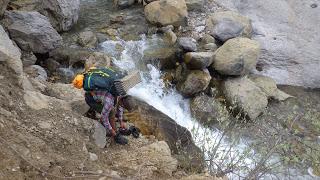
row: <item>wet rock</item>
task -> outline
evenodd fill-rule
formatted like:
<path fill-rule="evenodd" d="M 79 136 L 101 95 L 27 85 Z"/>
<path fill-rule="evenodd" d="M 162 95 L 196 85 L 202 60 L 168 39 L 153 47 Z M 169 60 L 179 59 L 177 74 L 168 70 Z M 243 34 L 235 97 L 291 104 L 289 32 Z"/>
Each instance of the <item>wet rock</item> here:
<path fill-rule="evenodd" d="M 205 1 L 203 0 L 186 0 L 186 3 L 188 11 L 201 11 L 203 10 Z"/>
<path fill-rule="evenodd" d="M 119 9 L 123 9 L 128 8 L 134 4 L 135 2 L 135 0 L 117 0 L 117 6 Z"/>
<path fill-rule="evenodd" d="M 316 1 L 309 1 L 310 3 L 304 1 L 294 0 L 289 2 L 285 0 L 271 0 L 267 1 L 261 0 L 250 0 L 241 2 L 230 0 L 217 0 L 218 3 L 228 8 L 238 12 L 250 18 L 254 27 L 253 39 L 257 40 L 261 45 L 262 51 L 259 60 L 259 64 L 261 64 L 261 74 L 272 78 L 276 80 L 277 84 L 284 84 L 318 88 L 320 87 L 320 61 L 318 60 L 320 56 L 320 49 L 319 45 L 320 39 L 320 32 L 316 27 L 320 27 L 320 20 L 319 22 L 320 13 L 319 8 L 312 9 L 309 5 Z"/>
<path fill-rule="evenodd" d="M 35 64 L 37 60 L 37 57 L 31 52 L 27 52 L 23 51 L 22 53 L 21 60 L 22 58 L 23 67 L 27 67 Z"/>
<path fill-rule="evenodd" d="M 61 46 L 62 40 L 61 36 L 57 32 L 51 25 L 47 17 L 44 16 L 37 12 L 12 11 L 6 11 L 4 15 L 4 19 L 3 21 L 10 34 L 10 36 L 18 45 L 21 49 L 27 51 L 31 51 L 35 53 L 46 53 L 60 46 Z"/>
<path fill-rule="evenodd" d="M 202 71 L 200 70 L 192 70 L 186 77 L 184 81 L 178 83 L 177 86 L 178 91 L 184 96 L 189 97 L 195 95 L 195 94 L 205 90 L 208 86 L 210 82 L 211 78 L 211 77 L 207 69 L 206 69 Z"/>
<path fill-rule="evenodd" d="M 198 120 L 205 124 L 206 125 L 213 125 L 214 123 L 227 121 L 230 118 L 226 106 L 221 103 L 214 98 L 206 95 L 201 95 L 194 97 L 191 101 L 190 107 L 192 115 Z"/>
<path fill-rule="evenodd" d="M 252 81 L 266 94 L 268 98 L 272 98 L 281 101 L 288 99 L 286 98 L 293 97 L 278 89 L 276 83 L 272 78 L 260 75 L 250 75 L 249 78 Z"/>
<path fill-rule="evenodd" d="M 213 57 L 214 53 L 212 52 L 190 52 L 185 54 L 184 62 L 186 63 L 189 69 L 196 69 L 200 70 L 204 69 L 208 67 L 212 64 L 213 60 Z"/>
<path fill-rule="evenodd" d="M 25 70 L 25 71 L 29 76 L 30 77 L 31 77 L 41 82 L 43 82 L 47 81 L 48 78 L 47 73 L 44 68 L 38 65 L 34 65 L 27 67 Z"/>
<path fill-rule="evenodd" d="M 92 121 L 94 122 L 94 132 L 92 134 L 92 138 L 97 146 L 100 148 L 104 148 L 105 147 L 107 142 L 106 141 L 106 131 L 105 127 L 101 125 L 102 124 L 96 121 Z"/>
<path fill-rule="evenodd" d="M 157 47 L 159 48 L 148 49 L 144 51 L 144 55 L 143 60 L 144 62 L 149 63 L 160 66 L 160 69 L 170 69 L 174 68 L 177 60 L 176 55 L 176 49 L 169 47 Z"/>
<path fill-rule="evenodd" d="M 226 75 L 242 75 L 247 74 L 254 69 L 255 69 L 257 61 L 260 51 L 260 47 L 258 42 L 247 38 L 235 38 L 229 40 L 215 52 L 214 58 L 214 62 L 212 67 L 220 73 Z"/>
<path fill-rule="evenodd" d="M 67 84 L 72 82 L 73 78 L 74 78 L 75 74 L 73 70 L 68 68 L 58 68 L 56 71 L 58 78 L 59 76 L 58 82 L 67 83 Z"/>
<path fill-rule="evenodd" d="M 70 0 L 66 1 L 60 0 L 41 0 L 40 11 L 43 14 L 49 18 L 50 22 L 55 29 L 60 32 L 61 31 L 67 31 L 71 29 L 71 28 L 78 20 L 80 8 L 80 0 Z"/>
<path fill-rule="evenodd" d="M 178 39 L 178 42 L 181 48 L 182 47 L 185 51 L 189 52 L 193 52 L 197 51 L 197 47 L 196 40 L 192 38 L 188 37 L 182 37 Z"/>
<path fill-rule="evenodd" d="M 177 27 L 183 25 L 181 26 L 186 25 L 186 18 L 188 14 L 186 4 L 184 0 L 162 0 L 158 1 L 155 1 L 147 5 L 144 10 L 146 18 L 149 22 L 155 24 L 159 24 L 163 26 L 169 25 L 173 25 Z"/>
<path fill-rule="evenodd" d="M 78 37 L 78 41 L 79 45 L 81 45 L 83 47 L 90 47 L 92 48 L 96 46 L 97 44 L 97 38 L 95 34 L 91 31 L 83 31 L 85 32 L 81 32 Z"/>
<path fill-rule="evenodd" d="M 0 62 L 5 62 L 9 68 L 10 68 L 19 76 L 23 74 L 23 67 L 21 59 L 20 60 L 21 54 L 20 49 L 16 47 L 10 39 L 6 32 L 4 30 L 2 26 L 0 24 Z"/>
<path fill-rule="evenodd" d="M 232 108 L 235 108 L 239 110 L 249 117 L 250 119 L 255 120 L 259 115 L 263 113 L 266 108 L 268 104 L 268 100 L 266 95 L 265 94 L 260 88 L 255 85 L 256 84 L 246 77 L 243 77 L 239 78 L 229 79 L 225 81 L 224 81 L 222 87 L 226 100 L 231 104 Z"/>
<path fill-rule="evenodd" d="M 172 30 L 169 30 L 164 33 L 165 37 L 165 39 L 169 44 L 170 45 L 174 45 L 175 44 L 177 40 L 177 36 L 176 35 Z"/>
<path fill-rule="evenodd" d="M 179 159 L 179 164 L 186 164 L 181 168 L 184 168 L 194 172 L 197 171 L 202 171 L 204 166 L 203 155 L 198 147 L 194 143 L 191 136 L 190 132 L 185 128 L 179 125 L 173 120 L 169 117 L 146 103 L 132 97 L 130 97 L 128 101 L 130 106 L 131 112 L 124 115 L 132 122 L 141 129 L 142 134 L 147 135 L 154 135 L 157 139 L 166 141 L 174 155 L 177 156 L 178 154 L 181 155 Z"/>
<path fill-rule="evenodd" d="M 7 6 L 10 1 L 11 0 L 0 0 L 0 17 L 1 17 L 6 9 Z"/>
<path fill-rule="evenodd" d="M 229 39 L 241 36 L 250 38 L 252 33 L 252 28 L 250 19 L 234 12 L 230 11 L 220 11 L 222 12 L 217 12 L 211 15 L 207 20 L 206 28 L 210 33 L 213 36 L 217 39 L 223 42 L 227 41 Z"/>

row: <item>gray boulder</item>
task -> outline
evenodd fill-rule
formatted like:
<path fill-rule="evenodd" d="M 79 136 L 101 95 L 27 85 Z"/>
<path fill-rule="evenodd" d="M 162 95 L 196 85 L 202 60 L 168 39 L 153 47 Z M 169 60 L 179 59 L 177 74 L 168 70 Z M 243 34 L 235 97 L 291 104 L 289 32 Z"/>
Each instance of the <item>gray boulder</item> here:
<path fill-rule="evenodd" d="M 90 47 L 92 48 L 96 46 L 98 42 L 96 35 L 91 31 L 83 31 L 85 32 L 81 32 L 78 37 L 78 44 L 82 46 L 83 47 Z"/>
<path fill-rule="evenodd" d="M 21 59 L 21 53 L 19 49 L 13 43 L 1 25 L 0 26 L 0 60 L 1 64 L 3 62 L 19 76 L 22 75 L 23 71 L 23 67 Z"/>
<path fill-rule="evenodd" d="M 268 98 L 272 98 L 276 100 L 282 101 L 287 99 L 292 96 L 278 89 L 275 81 L 271 78 L 266 76 L 258 75 L 250 75 L 249 78 L 252 81 L 266 94 Z"/>
<path fill-rule="evenodd" d="M 11 0 L 0 0 L 0 17 L 1 17 L 6 9 L 7 6 L 10 1 Z"/>
<path fill-rule="evenodd" d="M 195 39 L 188 37 L 182 37 L 178 39 L 179 46 L 183 49 L 188 52 L 193 52 L 197 51 L 197 44 Z"/>
<path fill-rule="evenodd" d="M 200 95 L 195 97 L 191 100 L 190 107 L 193 118 L 194 117 L 201 122 L 206 125 L 212 125 L 215 123 L 220 122 L 224 122 L 230 119 L 229 114 L 229 113 L 225 105 L 224 105 L 218 101 L 213 97 L 212 97 L 205 95 Z"/>
<path fill-rule="evenodd" d="M 61 36 L 57 32 L 51 25 L 47 17 L 44 16 L 37 12 L 12 11 L 6 11 L 4 15 L 4 19 L 3 21 L 10 34 L 10 36 L 18 45 L 22 49 L 26 51 L 31 51 L 35 53 L 45 53 L 50 51 L 60 46 L 61 46 L 62 40 Z"/>
<path fill-rule="evenodd" d="M 44 68 L 38 65 L 33 65 L 28 67 L 24 70 L 29 76 L 30 77 L 31 77 L 41 82 L 43 82 L 47 81 L 48 78 L 47 73 Z"/>
<path fill-rule="evenodd" d="M 254 69 L 255 69 L 260 51 L 260 47 L 258 42 L 251 40 L 247 38 L 243 38 L 235 38 L 229 40 L 218 49 L 215 53 L 214 58 L 214 62 L 212 67 L 220 73 L 226 75 L 242 75 L 247 74 Z"/>
<path fill-rule="evenodd" d="M 187 20 L 186 18 L 188 14 L 186 5 L 185 0 L 158 0 L 160 1 L 155 1 L 150 3 L 146 5 L 144 11 L 146 19 L 151 23 L 155 24 L 159 24 L 163 26 L 169 25 L 173 25 L 177 27 L 181 25 L 186 25 Z"/>
<path fill-rule="evenodd" d="M 186 97 L 190 97 L 200 92 L 205 90 L 208 86 L 210 82 L 211 78 L 211 77 L 208 71 L 206 69 L 202 71 L 200 70 L 193 70 L 188 73 L 183 81 L 178 82 L 177 86 L 177 90 L 184 96 Z"/>
<path fill-rule="evenodd" d="M 40 11 L 43 14 L 49 18 L 50 22 L 55 29 L 60 32 L 61 31 L 65 31 L 70 30 L 73 25 L 77 22 L 79 16 L 80 6 L 80 0 L 41 0 Z"/>
<path fill-rule="evenodd" d="M 256 119 L 260 114 L 264 111 L 268 104 L 268 99 L 266 95 L 260 88 L 255 85 L 256 84 L 246 77 L 241 77 L 239 78 L 229 79 L 224 81 L 222 87 L 222 89 L 226 99 L 230 104 L 234 110 L 236 109 L 246 115 L 252 120 Z"/>
<path fill-rule="evenodd" d="M 213 14 L 207 19 L 207 23 L 206 28 L 210 33 L 213 36 L 217 39 L 223 42 L 227 41 L 229 39 L 241 36 L 250 38 L 252 33 L 252 28 L 250 19 L 247 18 L 241 15 L 231 11 L 220 11 L 222 12 L 217 12 Z"/>
<path fill-rule="evenodd" d="M 208 67 L 212 64 L 213 60 L 214 53 L 212 52 L 190 52 L 185 54 L 184 60 L 187 65 L 188 68 L 191 69 L 196 69 L 200 70 L 204 69 Z"/>
<path fill-rule="evenodd" d="M 320 48 L 319 44 L 320 40 L 320 32 L 318 27 L 320 27 L 320 16 L 319 5 L 315 8 L 310 6 L 317 1 L 308 0 L 304 1 L 298 0 L 248 0 L 244 1 L 224 0 L 215 0 L 221 5 L 238 12 L 250 18 L 254 29 L 253 39 L 257 40 L 261 45 L 262 53 L 259 59 L 259 63 L 262 68 L 260 73 L 276 80 L 277 84 L 285 84 L 309 87 L 316 88 L 320 88 Z"/>

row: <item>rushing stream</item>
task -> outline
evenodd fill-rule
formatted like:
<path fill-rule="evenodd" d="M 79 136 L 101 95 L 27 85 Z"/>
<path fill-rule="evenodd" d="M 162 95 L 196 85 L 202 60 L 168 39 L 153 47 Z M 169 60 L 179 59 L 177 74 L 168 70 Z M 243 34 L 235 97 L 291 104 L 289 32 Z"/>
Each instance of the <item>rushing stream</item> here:
<path fill-rule="evenodd" d="M 244 140 L 240 138 L 240 141 L 234 142 L 227 138 L 222 138 L 222 132 L 217 129 L 206 128 L 201 125 L 191 116 L 189 104 L 189 100 L 184 98 L 173 88 L 167 89 L 161 78 L 161 72 L 153 65 L 143 63 L 143 57 L 144 51 L 150 48 L 163 45 L 164 43 L 161 38 L 154 36 L 151 39 L 144 36 L 138 41 L 124 41 L 120 39 L 115 41 L 106 41 L 100 45 L 101 50 L 109 54 L 113 59 L 113 63 L 121 69 L 125 71 L 138 70 L 141 72 L 142 82 L 128 92 L 129 94 L 146 102 L 175 120 L 178 124 L 187 128 L 191 132 L 195 142 L 199 147 L 205 150 L 206 159 L 215 158 L 215 162 L 223 167 L 228 165 L 228 162 L 239 160 L 240 166 L 249 169 L 254 167 L 259 160 L 259 156 L 253 156 L 255 153 Z M 292 177 L 283 177 L 280 179 L 314 179 L 314 177 L 307 175 L 302 175 L 292 169 L 286 168 L 292 175 Z M 246 174 L 246 170 L 239 170 L 228 174 L 230 179 L 243 179 L 239 177 Z M 277 179 L 272 175 L 268 174 L 263 177 L 263 179 Z M 277 157 L 274 157 L 267 163 L 271 163 L 277 160 Z M 209 153 L 215 150 L 215 157 L 211 157 Z M 240 154 L 246 154 L 246 157 L 241 157 Z M 228 149 L 228 153 L 225 153 L 226 149 Z M 214 164 L 212 168 L 217 168 Z"/>

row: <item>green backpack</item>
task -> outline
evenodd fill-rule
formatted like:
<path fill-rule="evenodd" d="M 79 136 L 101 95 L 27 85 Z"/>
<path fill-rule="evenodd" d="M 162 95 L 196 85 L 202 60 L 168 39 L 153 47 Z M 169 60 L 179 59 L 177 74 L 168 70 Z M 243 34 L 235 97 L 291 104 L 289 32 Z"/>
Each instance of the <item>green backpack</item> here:
<path fill-rule="evenodd" d="M 88 72 L 84 74 L 84 83 L 83 87 L 85 91 L 107 91 L 113 95 L 114 96 L 118 96 L 120 95 L 117 91 L 114 84 L 114 81 L 123 77 L 124 77 L 121 72 L 116 71 L 110 68 L 98 68 L 96 69 L 92 69 L 88 71 Z"/>

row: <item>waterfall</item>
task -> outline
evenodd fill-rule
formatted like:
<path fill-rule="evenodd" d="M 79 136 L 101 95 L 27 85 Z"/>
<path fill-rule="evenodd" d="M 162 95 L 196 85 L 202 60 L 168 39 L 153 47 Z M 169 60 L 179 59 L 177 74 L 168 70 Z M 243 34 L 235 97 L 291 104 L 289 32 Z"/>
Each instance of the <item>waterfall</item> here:
<path fill-rule="evenodd" d="M 161 78 L 161 71 L 154 66 L 143 62 L 143 57 L 144 51 L 150 48 L 161 45 L 164 43 L 162 39 L 156 36 L 149 38 L 143 35 L 139 41 L 124 41 L 120 39 L 114 41 L 112 40 L 103 42 L 100 46 L 101 50 L 113 57 L 113 63 L 121 69 L 125 71 L 138 70 L 141 72 L 142 82 L 131 89 L 128 93 L 129 94 L 144 101 L 170 117 L 180 125 L 187 128 L 190 131 L 197 146 L 206 150 L 205 155 L 206 159 L 210 158 L 210 151 L 219 144 L 218 149 L 215 149 L 215 157 L 218 163 L 221 158 L 221 164 L 239 159 L 239 154 L 247 153 L 247 157 L 239 162 L 241 166 L 248 168 L 253 168 L 256 162 L 259 161 L 259 157 L 254 157 L 255 152 L 252 149 L 248 150 L 248 146 L 240 137 L 240 141 L 236 144 L 222 137 L 222 132 L 217 129 L 205 128 L 194 119 L 191 116 L 189 100 L 180 95 L 175 88 L 165 88 L 165 85 Z M 243 175 L 247 172 L 239 171 L 228 174 L 229 179 L 239 179 L 239 175 Z M 313 179 L 309 176 L 305 176 L 301 175 L 294 178 L 297 179 Z M 274 179 L 274 175 L 267 175 L 262 179 Z M 230 153 L 226 156 L 225 151 L 228 147 Z M 275 157 L 268 163 L 271 163 L 278 159 Z M 122 51 L 117 50 L 117 45 Z"/>

